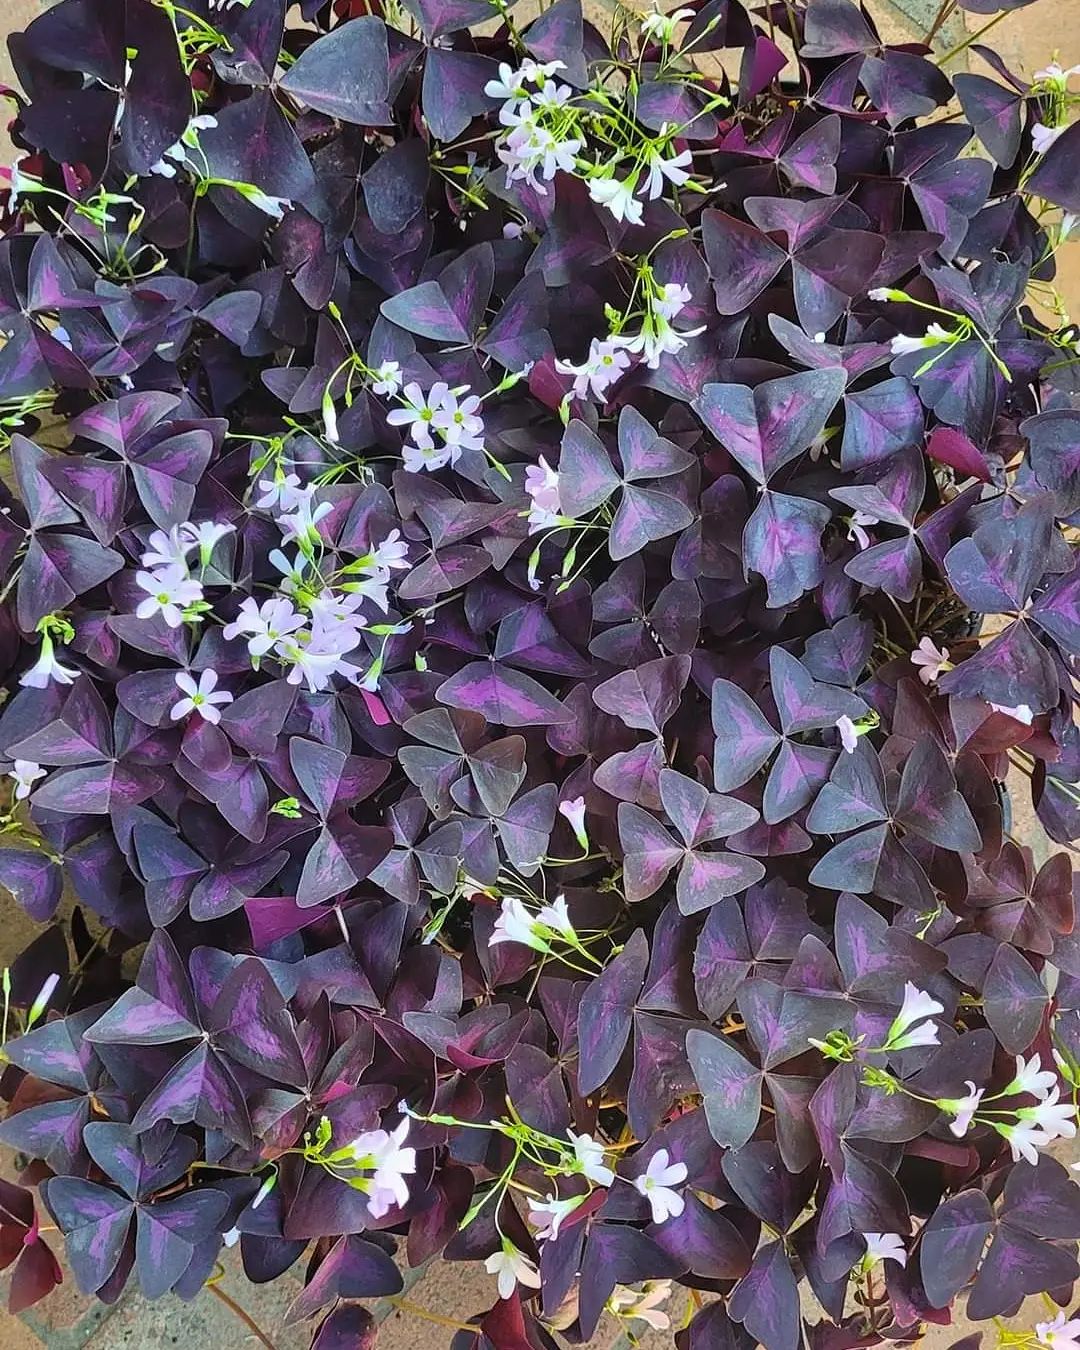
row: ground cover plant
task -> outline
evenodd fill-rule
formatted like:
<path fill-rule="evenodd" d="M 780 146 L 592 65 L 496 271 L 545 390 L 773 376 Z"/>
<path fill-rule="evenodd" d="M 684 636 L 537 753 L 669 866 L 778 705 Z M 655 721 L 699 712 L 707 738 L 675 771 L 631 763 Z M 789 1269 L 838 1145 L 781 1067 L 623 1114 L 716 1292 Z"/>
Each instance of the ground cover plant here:
<path fill-rule="evenodd" d="M 457 1350 L 585 1343 L 613 1316 L 632 1332 L 670 1327 L 680 1350 L 831 1350 L 911 1339 L 959 1305 L 989 1326 L 1042 1292 L 1047 1310 L 1003 1343 L 1071 1350 L 1080 1188 L 1046 1146 L 1075 1134 L 1080 1067 L 1080 962 L 1069 851 L 1080 821 L 1080 753 L 1072 678 L 1080 634 L 1074 524 L 1080 505 L 1080 353 L 1054 286 L 1055 253 L 1080 216 L 1080 96 L 1060 64 L 1022 78 L 973 35 L 983 72 L 947 76 L 928 46 L 887 47 L 852 0 L 712 1 L 593 25 L 574 0 L 523 13 L 503 1 L 63 0 L 13 38 L 15 144 L 0 245 L 0 385 L 3 462 L 0 751 L 6 776 L 0 880 L 42 932 L 3 976 L 3 1141 L 23 1155 L 23 1184 L 0 1183 L 0 1252 L 16 1310 L 53 1289 L 61 1238 L 72 1279 L 99 1299 L 212 1290 L 227 1246 L 257 1284 L 303 1269 L 291 1320 L 311 1319 L 314 1350 L 370 1343 L 368 1300 L 400 1292 L 403 1269 L 436 1258 L 485 1264 L 491 1296 L 450 1335 Z M 1011 833 L 1010 768 L 1055 846 L 1040 867 Z"/>

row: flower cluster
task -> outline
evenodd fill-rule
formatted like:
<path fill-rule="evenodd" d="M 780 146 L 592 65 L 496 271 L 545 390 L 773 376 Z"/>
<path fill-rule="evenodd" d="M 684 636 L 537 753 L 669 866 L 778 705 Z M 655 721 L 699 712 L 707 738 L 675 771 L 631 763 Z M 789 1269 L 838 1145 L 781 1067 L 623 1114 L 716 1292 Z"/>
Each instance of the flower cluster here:
<path fill-rule="evenodd" d="M 481 397 L 469 393 L 469 385 L 452 390 L 442 381 L 433 384 L 425 394 L 418 383 L 406 384 L 400 397 L 404 406 L 392 409 L 387 416 L 388 425 L 407 428 L 407 440 L 402 452 L 402 466 L 408 472 L 434 471 L 455 464 L 464 450 L 484 450 L 484 422 L 478 411 L 481 406 Z"/>

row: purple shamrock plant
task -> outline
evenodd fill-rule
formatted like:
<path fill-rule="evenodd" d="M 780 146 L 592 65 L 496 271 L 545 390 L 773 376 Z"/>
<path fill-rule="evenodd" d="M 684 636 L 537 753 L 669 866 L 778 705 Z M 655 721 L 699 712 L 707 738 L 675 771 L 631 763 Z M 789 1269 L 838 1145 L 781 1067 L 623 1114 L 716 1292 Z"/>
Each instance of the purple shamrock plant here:
<path fill-rule="evenodd" d="M 16 161 L 0 202 L 0 449 L 11 463 L 0 490 L 0 765 L 5 775 L 0 882 L 42 931 L 4 974 L 0 1140 L 20 1153 L 23 1184 L 0 1183 L 0 1256 L 16 1311 L 46 1295 L 68 1270 L 84 1294 L 197 1297 L 231 1246 L 255 1285 L 303 1268 L 290 1322 L 311 1321 L 313 1350 L 372 1344 L 371 1299 L 398 1297 L 405 1267 L 468 1259 L 491 1276 L 486 1306 L 462 1310 L 453 1350 L 548 1350 L 591 1341 L 602 1322 L 674 1332 L 678 1350 L 828 1350 L 916 1339 L 925 1324 L 1012 1317 L 1032 1293 L 1051 1306 L 1001 1345 L 1076 1350 L 1080 1187 L 1047 1147 L 1076 1135 L 1080 1071 L 1080 950 L 1069 848 L 1080 834 L 1080 744 L 1074 687 L 1080 647 L 1080 347 L 1054 286 L 1056 252 L 1080 218 L 1078 74 L 1054 64 L 1026 81 L 977 43 L 988 74 L 947 75 L 929 43 L 957 6 L 945 0 L 926 44 L 886 45 L 855 0 L 703 1 L 598 28 L 572 0 L 520 16 L 509 1 L 61 0 L 13 38 Z M 1005 777 L 1022 786 L 1053 845 L 1040 864 L 1014 834 Z"/>

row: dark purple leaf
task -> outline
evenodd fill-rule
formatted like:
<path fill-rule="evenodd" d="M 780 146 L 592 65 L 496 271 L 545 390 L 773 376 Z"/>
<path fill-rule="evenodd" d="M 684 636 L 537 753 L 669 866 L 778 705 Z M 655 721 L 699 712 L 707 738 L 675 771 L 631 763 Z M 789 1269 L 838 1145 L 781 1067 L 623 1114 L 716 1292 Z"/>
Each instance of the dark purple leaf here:
<path fill-rule="evenodd" d="M 757 1127 L 761 1106 L 761 1071 L 751 1064 L 720 1035 L 692 1028 L 686 1035 L 686 1050 L 695 1079 L 701 1092 L 710 1134 L 720 1147 L 738 1149 L 747 1144 Z"/>
<path fill-rule="evenodd" d="M 925 1291 L 932 1307 L 946 1308 L 976 1272 L 993 1225 L 993 1214 L 988 1200 L 980 1190 L 964 1190 L 945 1200 L 932 1215 L 921 1235 L 919 1250 L 920 1271 Z"/>
<path fill-rule="evenodd" d="M 362 15 L 342 24 L 307 47 L 278 83 L 279 87 L 301 103 L 342 121 L 367 126 L 385 125 L 391 120 L 387 102 L 389 91 L 389 59 L 386 28 L 381 18 L 373 15 Z"/>
<path fill-rule="evenodd" d="M 536 681 L 516 670 L 505 668 L 493 662 L 478 661 L 470 664 L 445 681 L 438 690 L 438 700 L 452 707 L 479 712 L 490 722 L 504 726 L 552 725 L 572 720 L 570 711 Z"/>
<path fill-rule="evenodd" d="M 774 1242 L 759 1248 L 750 1270 L 732 1293 L 729 1306 L 730 1314 L 767 1350 L 796 1350 L 800 1343 L 800 1312 L 797 1282 L 782 1242 Z"/>
<path fill-rule="evenodd" d="M 1009 945 L 1001 944 L 988 970 L 983 989 L 983 1009 L 987 1022 L 1004 1048 L 1012 1055 L 1026 1051 L 1038 1035 L 1049 999 L 1040 979 L 1024 956 Z"/>
<path fill-rule="evenodd" d="M 629 1038 L 634 1004 L 642 989 L 648 962 L 648 946 L 644 933 L 638 930 L 633 933 L 621 952 L 589 986 L 582 997 L 578 1017 L 579 1054 L 578 1085 L 580 1093 L 587 1095 L 601 1087 L 615 1070 Z"/>

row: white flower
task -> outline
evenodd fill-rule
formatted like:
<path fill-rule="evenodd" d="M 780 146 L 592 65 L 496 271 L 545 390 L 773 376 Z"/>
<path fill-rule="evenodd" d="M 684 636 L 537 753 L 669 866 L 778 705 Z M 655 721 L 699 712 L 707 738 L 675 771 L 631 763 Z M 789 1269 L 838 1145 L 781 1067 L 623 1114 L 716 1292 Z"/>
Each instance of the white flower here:
<path fill-rule="evenodd" d="M 1080 64 L 1064 70 L 1058 61 L 1054 61 L 1044 68 L 1036 72 L 1033 77 L 1033 83 L 1052 83 L 1063 87 L 1071 76 L 1080 74 Z"/>
<path fill-rule="evenodd" d="M 543 178 L 547 181 L 552 180 L 557 172 L 573 173 L 577 162 L 576 158 L 583 146 L 583 141 L 576 139 L 556 140 L 552 133 L 545 131 L 540 143 L 536 147 L 539 157 L 538 167 Z"/>
<path fill-rule="evenodd" d="M 343 653 L 352 649 L 359 640 L 360 631 L 367 626 L 366 621 L 357 611 L 363 602 L 359 594 L 340 594 L 330 589 L 323 589 L 308 605 L 312 621 L 313 637 L 330 649 Z"/>
<path fill-rule="evenodd" d="M 1038 1342 L 1055 1350 L 1080 1350 L 1080 1319 L 1066 1320 L 1065 1310 L 1060 1310 L 1051 1321 L 1036 1324 L 1035 1331 Z"/>
<path fill-rule="evenodd" d="M 501 1249 L 487 1257 L 485 1261 L 485 1268 L 488 1273 L 497 1276 L 498 1293 L 501 1299 L 510 1299 L 519 1283 L 530 1288 L 540 1288 L 541 1284 L 540 1276 L 534 1263 L 523 1255 L 508 1239 L 503 1238 Z"/>
<path fill-rule="evenodd" d="M 250 1202 L 250 1208 L 253 1210 L 258 1209 L 267 1198 L 275 1187 L 278 1179 L 276 1172 L 271 1172 L 264 1180 L 256 1194 Z"/>
<path fill-rule="evenodd" d="M 857 509 L 849 519 L 847 535 L 848 540 L 857 544 L 861 551 L 870 546 L 870 539 L 866 528 L 879 524 L 879 519 L 869 513 Z"/>
<path fill-rule="evenodd" d="M 321 410 L 324 428 L 324 439 L 332 445 L 338 444 L 340 440 L 336 409 L 328 388 L 322 400 Z"/>
<path fill-rule="evenodd" d="M 250 596 L 242 602 L 236 619 L 224 627 L 221 635 L 228 641 L 240 636 L 248 636 L 247 646 L 250 655 L 260 657 L 270 651 L 277 641 L 303 627 L 305 620 L 288 599 L 277 595 L 260 604 Z"/>
<path fill-rule="evenodd" d="M 951 668 L 949 657 L 950 653 L 947 647 L 938 648 L 929 637 L 923 636 L 910 655 L 911 664 L 917 668 L 920 680 L 928 686 L 936 682 L 944 670 Z"/>
<path fill-rule="evenodd" d="M 576 839 L 583 851 L 587 852 L 589 848 L 589 837 L 585 826 L 586 806 L 585 800 L 583 796 L 573 799 L 565 799 L 559 802 L 558 810 L 567 820 L 573 831 Z"/>
<path fill-rule="evenodd" d="M 1021 1054 L 1016 1057 L 1016 1074 L 1003 1092 L 1003 1096 L 1024 1093 L 1033 1095 L 1042 1100 L 1046 1100 L 1052 1091 L 1058 1087 L 1058 1077 L 1054 1071 L 1042 1069 L 1040 1055 L 1037 1053 L 1027 1062 Z"/>
<path fill-rule="evenodd" d="M 13 767 L 8 772 L 7 776 L 15 782 L 14 800 L 23 800 L 30 794 L 36 781 L 46 775 L 46 771 L 35 762 L 17 758 L 13 762 Z"/>
<path fill-rule="evenodd" d="M 151 166 L 149 172 L 155 175 L 171 178 L 176 175 L 176 167 L 169 160 L 181 165 L 189 160 L 188 150 L 198 146 L 198 132 L 218 126 L 216 117 L 204 114 L 191 118 L 181 137 L 164 151 L 164 156 Z"/>
<path fill-rule="evenodd" d="M 812 339 L 815 344 L 820 345 L 824 345 L 827 340 L 827 334 L 823 331 L 814 332 Z"/>
<path fill-rule="evenodd" d="M 963 335 L 947 330 L 938 323 L 934 322 L 929 325 L 925 333 L 920 337 L 898 334 L 891 339 L 891 351 L 894 356 L 908 354 L 939 345 L 946 342 L 955 342 Z"/>
<path fill-rule="evenodd" d="M 694 17 L 694 10 L 687 8 L 681 8 L 668 15 L 663 14 L 654 6 L 654 11 L 641 19 L 641 29 L 644 34 L 668 45 L 672 42 L 677 24 Z"/>
<path fill-rule="evenodd" d="M 662 1147 L 650 1158 L 645 1172 L 634 1179 L 633 1184 L 640 1194 L 648 1199 L 651 1209 L 652 1221 L 660 1225 L 670 1217 L 678 1217 L 684 1211 L 685 1199 L 673 1187 L 687 1181 L 688 1169 L 683 1162 L 671 1164 L 669 1152 Z"/>
<path fill-rule="evenodd" d="M 612 340 L 628 351 L 642 356 L 649 369 L 656 369 L 664 355 L 679 353 L 686 345 L 686 340 L 705 331 L 704 325 L 680 333 L 675 330 L 663 313 L 653 306 L 648 315 L 641 331 L 635 335 L 620 335 Z"/>
<path fill-rule="evenodd" d="M 169 717 L 175 722 L 197 710 L 202 719 L 212 724 L 218 724 L 221 715 L 216 705 L 225 705 L 233 702 L 233 695 L 225 691 L 216 691 L 218 675 L 212 668 L 200 672 L 198 683 L 188 672 L 178 672 L 175 676 L 175 684 L 185 696 L 172 707 Z"/>
<path fill-rule="evenodd" d="M 518 896 L 507 896 L 502 899 L 500 913 L 489 939 L 489 946 L 494 946 L 504 942 L 515 942 L 539 951 L 548 951 L 548 943 L 537 931 L 537 921 Z"/>
<path fill-rule="evenodd" d="M 387 576 L 374 575 L 369 577 L 347 583 L 345 588 L 349 593 L 361 598 L 369 599 L 386 614 L 389 607 L 388 584 Z"/>
<path fill-rule="evenodd" d="M 854 753 L 858 744 L 858 731 L 852 719 L 846 715 L 842 715 L 837 721 L 835 725 L 839 733 L 843 750 L 847 753 Z"/>
<path fill-rule="evenodd" d="M 640 193 L 650 200 L 657 200 L 663 193 L 665 179 L 675 186 L 680 186 L 688 180 L 689 175 L 687 171 L 692 164 L 692 154 L 688 148 L 666 158 L 654 145 L 649 150 L 646 157 L 647 174 Z"/>
<path fill-rule="evenodd" d="M 436 382 L 425 396 L 418 383 L 412 382 L 405 386 L 403 392 L 404 407 L 392 409 L 387 416 L 388 425 L 406 427 L 414 445 L 421 449 L 430 449 L 433 444 L 431 430 L 437 426 L 436 415 L 449 395 L 449 386 L 444 382 Z"/>
<path fill-rule="evenodd" d="M 977 1089 L 973 1081 L 966 1079 L 965 1084 L 969 1091 L 965 1097 L 957 1099 L 940 1099 L 935 1103 L 942 1109 L 955 1117 L 949 1124 L 950 1131 L 957 1137 L 962 1137 L 967 1133 L 984 1094 L 985 1089 Z"/>
<path fill-rule="evenodd" d="M 38 661 L 20 677 L 19 684 L 25 687 L 44 688 L 51 682 L 67 685 L 73 683 L 80 673 L 77 669 L 63 666 L 56 657 L 52 637 L 47 633 L 43 633 Z"/>
<path fill-rule="evenodd" d="M 559 493 L 559 474 L 547 462 L 541 454 L 538 465 L 530 465 L 526 468 L 525 491 L 532 501 L 527 517 L 530 534 L 546 529 L 554 528 L 567 523 L 567 518 L 563 517 Z"/>
<path fill-rule="evenodd" d="M 417 473 L 425 470 L 433 472 L 455 462 L 460 453 L 456 447 L 432 444 L 421 446 L 407 442 L 402 449 L 402 467 L 406 472 Z"/>
<path fill-rule="evenodd" d="M 541 88 L 530 95 L 530 102 L 539 109 L 557 112 L 563 109 L 575 92 L 567 85 L 552 80 L 546 82 Z"/>
<path fill-rule="evenodd" d="M 603 399 L 609 389 L 631 365 L 631 357 L 619 344 L 611 340 L 600 340 L 593 338 L 591 342 L 587 358 L 580 366 L 559 360 L 555 360 L 555 370 L 561 374 L 574 375 L 573 396 L 580 399 L 588 397 L 591 391 L 594 398 Z"/>
<path fill-rule="evenodd" d="M 1030 1124 L 1044 1133 L 1050 1139 L 1061 1137 L 1072 1138 L 1077 1134 L 1076 1110 L 1071 1102 L 1059 1102 L 1060 1086 L 1055 1085 L 1045 1098 L 1033 1106 L 1018 1108 L 1015 1113 L 1021 1124 Z"/>
<path fill-rule="evenodd" d="M 1032 128 L 1032 143 L 1034 151 L 1040 155 L 1044 155 L 1064 133 L 1069 128 L 1065 124 L 1054 127 L 1049 127 L 1038 121 Z"/>
<path fill-rule="evenodd" d="M 328 688 L 331 678 L 343 667 L 342 652 L 335 650 L 329 650 L 313 641 L 303 643 L 288 638 L 276 644 L 274 652 L 289 668 L 286 677 L 288 683 L 296 685 L 305 680 L 310 693 L 320 692 Z"/>
<path fill-rule="evenodd" d="M 633 1286 L 617 1285 L 608 1301 L 608 1306 L 614 1315 L 624 1320 L 641 1320 L 656 1331 L 667 1331 L 671 1325 L 670 1317 L 659 1309 L 659 1305 L 667 1301 L 671 1294 L 672 1280 L 645 1281 L 640 1291 Z"/>
<path fill-rule="evenodd" d="M 885 287 L 879 287 L 870 289 L 867 296 L 871 301 L 878 302 L 885 302 L 891 299 L 891 288 Z"/>
<path fill-rule="evenodd" d="M 196 524 L 190 521 L 184 523 L 180 528 L 181 535 L 199 548 L 200 564 L 205 568 L 208 564 L 214 548 L 219 541 L 234 531 L 235 527 L 230 523 L 224 522 L 206 521 Z"/>
<path fill-rule="evenodd" d="M 281 549 L 274 549 L 267 554 L 267 561 L 282 575 L 281 590 L 287 594 L 295 594 L 304 587 L 307 561 L 298 553 L 291 563 Z"/>
<path fill-rule="evenodd" d="M 597 177 L 588 180 L 588 188 L 591 199 L 604 207 L 620 222 L 624 221 L 628 224 L 639 225 L 643 222 L 643 208 L 641 202 L 636 199 L 634 194 L 637 186 L 636 174 L 625 180 L 619 180 L 612 177 Z"/>
<path fill-rule="evenodd" d="M 559 494 L 559 476 L 557 471 L 548 464 L 545 457 L 540 455 L 538 465 L 527 465 L 525 477 L 525 491 L 531 498 L 535 505 L 557 514 L 561 509 Z"/>
<path fill-rule="evenodd" d="M 388 576 L 392 570 L 408 570 L 410 566 L 407 556 L 409 547 L 408 543 L 402 539 L 400 530 L 395 528 L 363 559 L 359 560 L 362 566 L 378 575 Z"/>
<path fill-rule="evenodd" d="M 902 1266 L 906 1265 L 907 1255 L 901 1235 L 894 1233 L 864 1233 L 866 1245 L 866 1259 L 872 1261 L 883 1260 L 892 1260 Z"/>
<path fill-rule="evenodd" d="M 576 939 L 576 933 L 568 913 L 567 903 L 564 895 L 558 895 L 553 903 L 543 905 L 537 913 L 535 921 L 537 925 L 542 926 L 563 937 Z"/>
<path fill-rule="evenodd" d="M 504 139 L 497 147 L 497 155 L 507 168 L 507 182 L 526 181 L 539 195 L 547 195 L 547 189 L 534 177 L 538 171 L 549 182 L 559 170 L 573 173 L 583 143 L 579 139 L 561 138 L 545 123 L 545 118 L 552 116 L 558 118 L 559 110 L 573 94 L 567 86 L 549 84 L 526 101 L 505 103 L 499 113 L 499 121 L 509 129 Z"/>
<path fill-rule="evenodd" d="M 188 576 L 186 566 L 172 565 L 155 572 L 140 571 L 136 573 L 136 584 L 147 593 L 147 598 L 140 602 L 135 611 L 137 618 L 147 619 L 159 613 L 169 628 L 179 628 L 184 620 L 184 610 L 202 599 L 202 586 Z"/>
<path fill-rule="evenodd" d="M 527 97 L 525 70 L 514 70 L 507 62 L 499 62 L 498 78 L 487 81 L 484 87 L 484 93 L 491 98 L 502 101 L 507 100 L 519 100 Z"/>
<path fill-rule="evenodd" d="M 377 1219 L 382 1217 L 394 1206 L 405 1206 L 409 1197 L 409 1187 L 405 1178 L 416 1173 L 416 1149 L 402 1146 L 410 1126 L 410 1118 L 406 1115 L 392 1133 L 381 1129 L 361 1134 L 347 1146 L 354 1167 L 361 1171 L 370 1171 L 374 1174 L 367 1180 L 366 1201 L 369 1212 Z"/>
<path fill-rule="evenodd" d="M 580 1195 L 559 1199 L 554 1195 L 549 1195 L 545 1201 L 541 1202 L 530 1197 L 528 1201 L 529 1209 L 529 1222 L 537 1229 L 536 1236 L 539 1240 L 544 1240 L 557 1238 L 563 1221 L 581 1205 L 588 1196 Z"/>
<path fill-rule="evenodd" d="M 539 63 L 529 56 L 522 63 L 520 74 L 524 79 L 534 84 L 541 85 L 558 71 L 566 70 L 566 65 L 561 60 L 555 60 L 544 63 Z"/>
<path fill-rule="evenodd" d="M 1029 1122 L 1021 1122 L 1014 1125 L 990 1120 L 993 1127 L 1009 1144 L 1013 1161 L 1025 1160 L 1033 1165 L 1037 1164 L 1039 1155 L 1038 1150 L 1051 1142 L 1054 1137 Z"/>
<path fill-rule="evenodd" d="M 1065 211 L 1059 225 L 1059 240 L 1063 242 L 1075 236 L 1080 230 L 1080 214 Z"/>
<path fill-rule="evenodd" d="M 55 972 L 47 976 L 36 997 L 31 1005 L 27 1015 L 27 1025 L 32 1025 L 43 1015 L 48 1003 L 60 982 L 60 975 Z"/>
<path fill-rule="evenodd" d="M 188 554 L 194 546 L 194 542 L 183 534 L 183 527 L 175 525 L 169 531 L 155 530 L 150 536 L 146 551 L 142 556 L 142 566 L 147 569 L 153 569 L 159 567 L 183 567 L 186 573 Z"/>
<path fill-rule="evenodd" d="M 665 283 L 662 287 L 659 295 L 652 300 L 652 312 L 661 315 L 669 321 L 675 319 L 692 299 L 692 294 L 688 287 L 679 283 Z"/>
<path fill-rule="evenodd" d="M 572 1130 L 568 1130 L 568 1136 L 573 1146 L 575 1163 L 572 1170 L 579 1172 L 595 1184 L 604 1187 L 609 1187 L 614 1183 L 615 1172 L 604 1164 L 605 1150 L 603 1144 L 596 1140 L 588 1133 L 577 1134 Z"/>
<path fill-rule="evenodd" d="M 279 220 L 283 219 L 285 210 L 291 208 L 293 202 L 287 198 L 267 194 L 245 183 L 241 188 L 241 195 L 260 211 L 274 219 Z"/>
<path fill-rule="evenodd" d="M 295 541 L 299 544 L 315 542 L 318 538 L 317 524 L 334 509 L 331 502 L 315 503 L 314 498 L 316 489 L 310 485 L 294 501 L 291 512 L 277 517 L 276 522 L 286 542 Z"/>
<path fill-rule="evenodd" d="M 400 364 L 396 361 L 388 360 L 383 362 L 372 372 L 373 378 L 372 390 L 375 394 L 391 397 L 395 397 L 402 385 L 402 373 Z"/>
<path fill-rule="evenodd" d="M 261 495 L 255 505 L 260 509 L 290 511 L 304 495 L 298 475 L 294 473 L 283 475 L 279 472 L 274 479 L 261 479 L 257 485 Z"/>
<path fill-rule="evenodd" d="M 468 449 L 483 450 L 484 423 L 478 412 L 482 402 L 478 395 L 470 395 L 459 402 L 458 395 L 468 391 L 469 385 L 459 390 L 450 391 L 444 396 L 441 406 L 435 414 L 434 423 L 444 437 L 447 444 L 460 450 Z"/>
<path fill-rule="evenodd" d="M 1034 713 L 1028 704 L 1023 704 L 1012 706 L 990 702 L 989 706 L 995 711 L 1029 726 L 1033 723 Z"/>
<path fill-rule="evenodd" d="M 902 1007 L 889 1029 L 884 1049 L 897 1050 L 918 1046 L 931 1046 L 939 1044 L 937 1023 L 924 1020 L 944 1011 L 943 1005 L 926 993 L 917 989 L 911 982 L 906 982 Z"/>
<path fill-rule="evenodd" d="M 40 180 L 34 178 L 30 175 L 23 174 L 18 165 L 29 156 L 24 154 L 17 156 L 8 169 L 8 174 L 10 186 L 9 193 L 9 210 L 14 214 L 18 209 L 22 196 L 31 194 L 41 188 Z"/>

